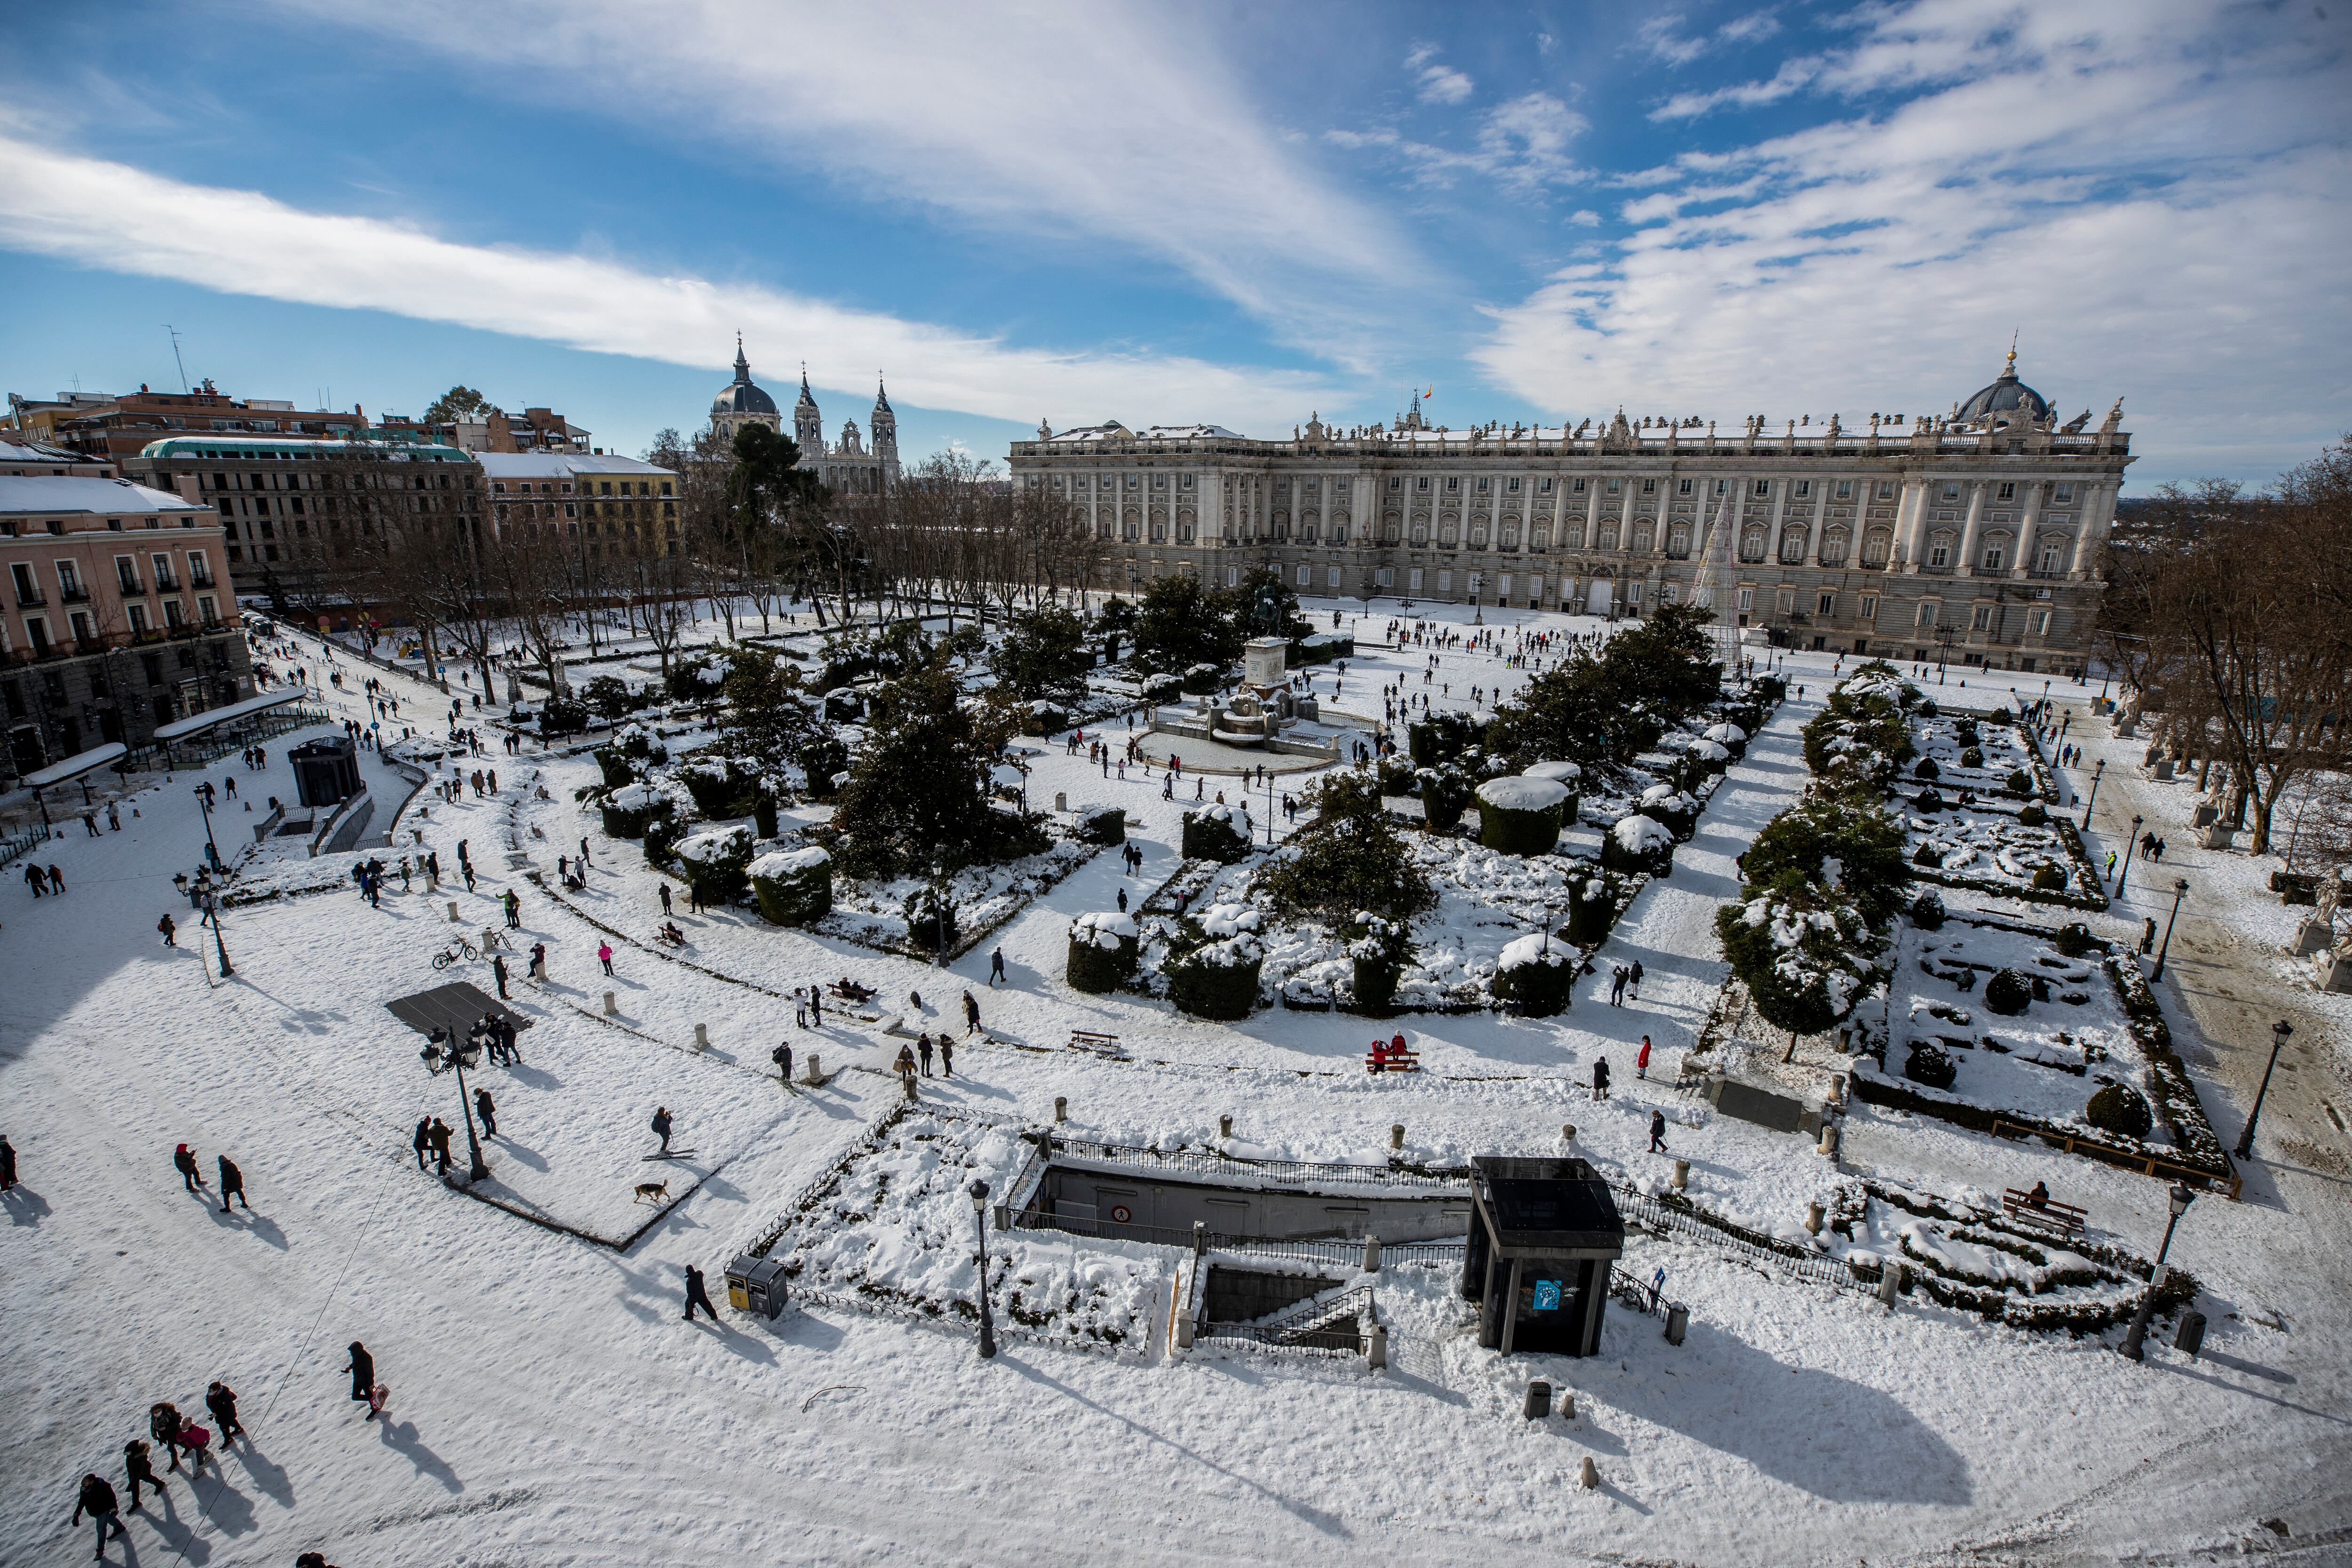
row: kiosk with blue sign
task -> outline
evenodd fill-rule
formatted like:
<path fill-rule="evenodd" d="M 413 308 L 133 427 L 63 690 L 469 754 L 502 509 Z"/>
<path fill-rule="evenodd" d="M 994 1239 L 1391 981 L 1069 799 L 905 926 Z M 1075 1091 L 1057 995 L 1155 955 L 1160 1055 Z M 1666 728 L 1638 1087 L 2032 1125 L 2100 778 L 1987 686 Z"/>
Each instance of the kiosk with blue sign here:
<path fill-rule="evenodd" d="M 1589 1356 L 1598 1352 L 1612 1262 L 1622 1255 L 1624 1226 L 1607 1185 L 1588 1161 L 1578 1158 L 1478 1157 L 1473 1160 L 1473 1216 L 1460 1293 L 1481 1305 L 1480 1344 L 1507 1354 L 1521 1352 Z"/>

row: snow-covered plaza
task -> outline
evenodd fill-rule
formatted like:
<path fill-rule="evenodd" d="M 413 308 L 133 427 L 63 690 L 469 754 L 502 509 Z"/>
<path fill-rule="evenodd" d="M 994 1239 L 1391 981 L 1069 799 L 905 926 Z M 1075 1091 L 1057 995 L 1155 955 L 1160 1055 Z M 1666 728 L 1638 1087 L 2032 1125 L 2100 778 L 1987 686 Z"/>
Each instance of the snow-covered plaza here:
<path fill-rule="evenodd" d="M 2209 1325 L 2193 1358 L 2160 1317 L 2139 1364 L 2116 1353 L 2124 1330 L 2026 1329 L 1908 1291 L 1889 1303 L 1798 1258 L 1904 1245 L 1875 1197 L 1870 1235 L 1821 1233 L 1808 1215 L 1888 1189 L 1971 1210 L 2037 1184 L 2088 1214 L 2084 1247 L 2150 1259 L 2172 1219 L 2163 1178 L 1853 1096 L 1835 1147 L 1733 1117 L 1676 1081 L 1726 989 L 1716 912 L 1739 893 L 1738 857 L 1807 783 L 1801 731 L 1852 659 L 1756 647 L 1790 689 L 1710 795 L 1667 874 L 1643 882 L 1557 1016 L 1433 1007 L 1379 1021 L 1301 1004 L 1209 1023 L 1134 991 L 1077 992 L 1064 980 L 1074 918 L 1146 905 L 1181 873 L 1184 812 L 1244 784 L 1199 747 L 1178 790 L 1164 762 L 1108 769 L 1054 733 L 1024 743 L 1027 802 L 1120 806 L 1139 866 L 1107 849 L 1000 892 L 1012 916 L 944 966 L 835 933 L 768 924 L 751 900 L 703 910 L 578 796 L 604 782 L 589 744 L 507 747 L 497 707 L 468 714 L 485 746 L 434 771 L 496 769 L 498 793 L 417 791 L 374 750 L 359 754 L 391 845 L 314 858 L 254 844 L 268 796 L 292 795 L 286 749 L 371 712 L 371 677 L 425 740 L 441 734 L 450 700 L 417 673 L 277 626 L 259 662 L 306 668 L 334 723 L 273 738 L 260 771 L 230 755 L 121 799 L 119 832 L 65 826 L 26 858 L 60 870 L 64 892 L 37 899 L 9 869 L 0 1120 L 20 1164 L 0 1231 L 0 1452 L 15 1482 L 0 1510 L 0 1563 L 79 1562 L 89 1542 L 67 1521 L 81 1471 L 112 1472 L 159 1399 L 194 1412 L 215 1378 L 236 1390 L 250 1436 L 128 1520 L 136 1563 L 2145 1563 L 2352 1558 L 2351 996 L 2316 990 L 2263 858 L 2197 847 L 2189 784 L 2149 779 L 2075 682 L 2047 690 L 2082 765 L 2058 771 L 2059 816 L 2105 764 L 2084 850 L 2133 869 L 2104 913 L 1947 885 L 1946 962 L 1969 940 L 2030 965 L 2037 940 L 1962 931 L 1969 913 L 2045 930 L 2079 919 L 2125 963 L 2189 881 L 2156 997 L 2215 1138 L 2236 1144 L 2282 1018 L 2293 1023 L 2237 1192 L 2200 1191 L 2171 1242 Z M 1664 1197 L 1685 1160 L 1687 1202 L 1786 1255 L 1713 1231 L 1633 1226 L 1621 1268 L 1689 1311 L 1679 1344 L 1657 1316 L 1612 1301 L 1598 1356 L 1497 1355 L 1445 1267 L 1394 1263 L 1375 1280 L 1388 1363 L 1177 1340 L 1185 1247 L 1055 1229 L 999 1231 L 1001 1352 L 982 1360 L 964 1314 L 862 1310 L 817 1296 L 882 1279 L 914 1301 L 968 1300 L 980 1285 L 961 1172 L 1003 1185 L 1040 1129 L 1079 1141 L 1228 1160 L 1452 1171 L 1476 1155 L 1579 1155 L 1626 1189 Z M 1307 672 L 1327 720 L 1376 732 L 1388 682 L 1455 710 L 1488 706 L 1526 681 L 1508 638 L 1610 630 L 1583 617 L 1444 608 L 1432 625 L 1502 633 L 1495 650 L 1388 643 L 1393 605 L 1347 614 L 1353 657 Z M 520 1059 L 470 1068 L 497 1106 L 485 1182 L 445 1185 L 411 1143 L 421 1116 L 465 1129 L 456 1075 L 428 1073 L 392 1001 L 457 981 L 498 994 L 491 953 L 433 960 L 490 931 L 505 943 Z M 2090 997 L 2063 1035 L 2043 1020 L 1980 1079 L 2027 1110 L 2071 1115 L 2085 1040 L 2129 1050 L 2095 961 L 2049 973 Z M 1461 845 L 1429 929 L 1429 995 L 1492 974 L 1509 912 L 1542 900 Z M 727 1306 L 726 1266 L 779 1236 L 813 1295 L 770 1319 Z M 2041 699 L 2042 677 L 1930 668 L 1915 680 L 1949 711 Z M 173 882 L 204 858 L 203 780 L 223 859 L 244 862 L 215 938 Z M 1749 1049 L 1755 1070 L 1817 1105 L 1847 1067 L 1808 1044 L 1791 1063 Z M 242 1167 L 251 1211 L 173 1184 L 177 1144 Z M 1288 755 L 1249 798 L 1260 843 L 1296 829 L 1280 803 L 1324 770 Z M 954 1038 L 953 1075 L 921 1076 L 910 1111 L 892 1063 L 918 1033 Z M 365 1342 L 390 1395 L 380 1422 L 346 1396 L 343 1346 Z M 800 1027 L 793 993 L 847 979 L 874 993 Z M 1968 1004 L 1908 950 L 1894 993 Z M 1421 1070 L 1368 1073 L 1367 1042 L 1404 1034 Z M 352 862 L 438 859 L 362 898 Z M 718 1321 L 682 1320 L 686 1268 L 709 1276 Z M 2131 822 L 2175 830 L 2161 865 L 2132 858 Z M 678 1159 L 652 1160 L 656 1108 L 670 1112 Z M 1640 963 L 1639 994 L 1611 1005 L 1612 970 Z M 1557 1390 L 1552 1415 L 1522 1415 L 1534 1378 Z M 1602 832 L 1571 823 L 1561 853 L 1593 854 Z M 786 833 L 824 809 L 787 804 Z"/>

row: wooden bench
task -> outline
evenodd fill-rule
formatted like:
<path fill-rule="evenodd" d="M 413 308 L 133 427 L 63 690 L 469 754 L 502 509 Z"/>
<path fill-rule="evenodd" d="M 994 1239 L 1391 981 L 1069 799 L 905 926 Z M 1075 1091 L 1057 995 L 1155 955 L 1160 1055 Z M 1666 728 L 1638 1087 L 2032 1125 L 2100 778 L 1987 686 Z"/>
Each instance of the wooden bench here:
<path fill-rule="evenodd" d="M 825 987 L 827 994 L 839 999 L 863 1005 L 878 994 L 870 988 L 854 984 L 845 985 L 837 982 L 827 984 Z"/>
<path fill-rule="evenodd" d="M 1071 1047 L 1099 1051 L 1118 1050 L 1120 1037 L 1115 1034 L 1076 1029 L 1072 1029 L 1070 1036 Z"/>
<path fill-rule="evenodd" d="M 1380 1073 L 1387 1071 L 1415 1072 L 1422 1069 L 1416 1053 L 1409 1047 L 1400 1047 L 1376 1040 L 1365 1058 L 1368 1072 Z"/>
<path fill-rule="evenodd" d="M 2039 1226 L 2070 1238 L 2080 1238 L 2085 1234 L 2087 1211 L 2082 1207 L 2048 1199 L 2036 1201 L 2025 1191 L 2010 1189 L 2003 1192 L 2002 1209 L 2013 1220 Z"/>

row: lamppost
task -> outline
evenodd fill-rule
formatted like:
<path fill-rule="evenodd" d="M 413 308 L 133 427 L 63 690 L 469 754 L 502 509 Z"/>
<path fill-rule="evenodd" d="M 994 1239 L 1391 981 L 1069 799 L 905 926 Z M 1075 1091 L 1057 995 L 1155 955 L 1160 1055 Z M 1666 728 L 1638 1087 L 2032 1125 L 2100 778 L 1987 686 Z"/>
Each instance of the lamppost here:
<path fill-rule="evenodd" d="M 210 798 L 207 784 L 200 784 L 194 789 L 194 793 L 199 801 L 207 837 L 208 856 L 212 865 L 217 867 L 222 865 L 211 826 L 209 811 Z"/>
<path fill-rule="evenodd" d="M 217 960 L 221 974 L 224 979 L 231 977 L 235 973 L 226 950 L 219 913 L 219 900 L 217 892 L 206 879 L 199 884 L 203 923 L 210 925 L 215 938 Z"/>
<path fill-rule="evenodd" d="M 2136 1313 L 2120 1351 L 2123 1355 L 2137 1362 L 2144 1359 L 2143 1342 L 2147 1327 L 2153 1315 L 2156 1291 L 2165 1283 L 2168 1273 L 2165 1260 L 2179 1221 L 2197 1194 L 2184 1184 L 2176 1184 L 2169 1192 L 2170 1215 L 2147 1293 Z"/>
<path fill-rule="evenodd" d="M 2160 982 L 2163 977 L 2170 936 L 2182 900 L 2189 886 L 2184 878 L 2177 879 L 2175 903 L 2168 919 L 2153 976 L 2154 981 Z"/>
<path fill-rule="evenodd" d="M 478 1182 L 492 1174 L 484 1159 L 478 1140 L 465 1078 L 465 1069 L 477 1048 L 471 1037 L 453 1038 L 449 1050 L 449 1058 L 457 1070 L 461 1106 L 467 1128 L 469 1154 L 468 1183 Z"/>
<path fill-rule="evenodd" d="M 991 1190 L 983 1180 L 976 1180 L 969 1189 L 973 1204 L 980 1250 L 980 1278 L 978 1289 L 980 1316 L 979 1354 L 983 1359 L 992 1358 L 996 1353 L 992 1311 L 987 1280 L 988 1262 L 986 1248 L 986 1207 Z"/>
<path fill-rule="evenodd" d="M 2085 806 L 2081 829 L 2087 833 L 2098 784 L 2103 777 L 2105 762 L 2103 758 L 2095 762 L 2092 784 L 2085 800 Z"/>
<path fill-rule="evenodd" d="M 2292 1026 L 2283 1019 L 2273 1026 L 2273 1047 L 2258 1091 L 2256 1101 L 2249 1115 L 2235 1151 L 2236 1157 L 2242 1160 L 2251 1158 L 2257 1124 L 2272 1075 L 2284 1045 L 2294 1031 Z"/>
<path fill-rule="evenodd" d="M 2114 894 L 2115 900 L 2120 902 L 2127 882 L 2130 864 L 2138 851 L 2138 842 L 2143 817 L 2136 814 L 2131 820 L 2131 827 L 2122 868 Z"/>

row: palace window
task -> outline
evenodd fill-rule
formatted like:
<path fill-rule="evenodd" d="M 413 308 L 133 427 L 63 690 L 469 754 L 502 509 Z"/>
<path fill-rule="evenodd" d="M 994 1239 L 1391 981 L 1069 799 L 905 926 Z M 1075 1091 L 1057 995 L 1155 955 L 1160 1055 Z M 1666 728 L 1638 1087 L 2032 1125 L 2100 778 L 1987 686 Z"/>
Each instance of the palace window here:
<path fill-rule="evenodd" d="M 1876 499 L 1880 500 L 1893 500 L 1895 495 L 1895 482 L 1892 480 L 1882 480 L 1877 483 L 1876 491 Z"/>
<path fill-rule="evenodd" d="M 1587 479 L 1582 477 L 1578 477 L 1572 479 L 1572 493 L 1580 494 L 1586 493 L 1587 488 Z"/>
<path fill-rule="evenodd" d="M 1853 480 L 1841 480 L 1836 482 L 1833 493 L 1834 499 L 1842 500 L 1851 500 L 1853 493 Z"/>
<path fill-rule="evenodd" d="M 1694 491 L 1694 480 L 1689 478 L 1683 478 L 1678 480 L 1677 494 L 1685 497 L 1692 495 Z"/>
<path fill-rule="evenodd" d="M 1476 487 L 1478 493 L 1488 493 L 1491 482 L 1489 478 L 1481 476 L 1477 480 Z"/>
<path fill-rule="evenodd" d="M 2014 482 L 2002 482 L 1998 486 L 1997 500 L 2004 502 L 2014 500 L 2016 487 Z"/>
<path fill-rule="evenodd" d="M 1790 564 L 1800 563 L 1804 560 L 1807 532 L 1801 529 L 1791 529 L 1784 532 L 1781 543 L 1780 563 Z"/>
<path fill-rule="evenodd" d="M 1650 520 L 1643 519 L 1637 522 L 1633 534 L 1633 549 L 1640 553 L 1651 553 L 1654 545 L 1654 529 Z"/>
<path fill-rule="evenodd" d="M 1938 601 L 1922 600 L 1917 606 L 1916 624 L 1922 627 L 1933 626 L 1937 622 L 1940 608 Z"/>
<path fill-rule="evenodd" d="M 1770 492 L 1770 480 L 1762 479 L 1752 481 L 1751 496 L 1755 499 L 1764 499 L 1769 497 Z"/>
<path fill-rule="evenodd" d="M 1835 604 L 1835 594 L 1832 592 L 1824 592 L 1818 595 L 1817 614 L 1826 618 L 1833 614 Z"/>
<path fill-rule="evenodd" d="M 1933 568 L 1941 569 L 1948 566 L 1950 563 L 1950 544 L 1948 539 L 1940 537 L 1931 543 L 1928 564 Z"/>
<path fill-rule="evenodd" d="M 1431 480 L 1427 476 L 1417 477 L 1416 485 L 1417 491 L 1425 493 L 1431 489 Z"/>
<path fill-rule="evenodd" d="M 1642 494 L 1654 494 L 1656 490 L 1656 480 L 1653 478 L 1645 478 L 1642 482 Z"/>
<path fill-rule="evenodd" d="M 1669 533 L 1669 555 L 1677 558 L 1685 558 L 1688 554 L 1690 541 L 1689 531 L 1686 527 L 1675 526 Z"/>
<path fill-rule="evenodd" d="M 1554 481 L 1550 477 L 1541 478 L 1538 482 L 1538 493 L 1548 495 L 1553 491 Z"/>
<path fill-rule="evenodd" d="M 1801 479 L 1795 482 L 1793 494 L 1798 498 L 1802 499 L 1810 497 L 1811 481 L 1808 479 Z"/>
<path fill-rule="evenodd" d="M 1402 489 L 1402 477 L 1392 477 L 1388 479 L 1388 489 L 1390 492 L 1396 493 Z"/>
<path fill-rule="evenodd" d="M 1877 599 L 1872 596 L 1864 596 L 1859 603 L 1857 612 L 1858 618 L 1866 621 L 1874 621 L 1877 608 Z"/>
<path fill-rule="evenodd" d="M 1747 529 L 1742 535 L 1740 546 L 1740 560 L 1748 562 L 1761 562 L 1765 555 L 1765 531 L 1759 527 Z"/>
<path fill-rule="evenodd" d="M 1621 492 L 1622 483 L 1620 479 L 1612 478 L 1607 481 L 1606 493 L 1615 495 Z"/>
<path fill-rule="evenodd" d="M 1297 586 L 1302 589 L 1311 587 L 1312 567 L 1301 563 L 1296 570 Z"/>
<path fill-rule="evenodd" d="M 2005 542 L 1999 541 L 1987 541 L 1982 551 L 1981 564 L 1987 570 L 1999 570 L 2002 567 L 2005 552 Z"/>
<path fill-rule="evenodd" d="M 1863 558 L 1864 565 L 1871 567 L 1884 567 L 1887 563 L 1890 547 L 1890 536 L 1884 532 L 1873 532 L 1866 537 L 1864 547 Z"/>
<path fill-rule="evenodd" d="M 1448 493 L 1458 493 L 1460 483 L 1459 477 L 1448 477 L 1446 482 L 1445 489 Z"/>
<path fill-rule="evenodd" d="M 1960 486 L 1956 482 L 1947 482 L 1943 489 L 1943 499 L 1948 501 L 1957 501 L 1960 492 Z"/>
<path fill-rule="evenodd" d="M 1754 591 L 1753 587 L 1741 587 L 1737 592 L 1737 609 L 1745 614 L 1753 610 Z"/>
<path fill-rule="evenodd" d="M 1517 477 L 1512 477 L 1507 481 L 1507 493 L 1514 494 L 1521 493 L 1522 480 Z"/>
<path fill-rule="evenodd" d="M 2047 637 L 2052 613 L 2047 608 L 2032 611 L 2030 616 L 2030 632 L 2036 637 Z"/>
<path fill-rule="evenodd" d="M 1993 611 L 1992 606 L 1980 605 L 1974 607 L 1971 621 L 1971 629 L 1979 632 L 1990 630 Z"/>
<path fill-rule="evenodd" d="M 1571 550 L 1581 550 L 1584 546 L 1584 530 L 1580 523 L 1571 522 L 1563 531 L 1563 547 Z"/>
<path fill-rule="evenodd" d="M 2056 503 L 2064 504 L 2072 503 L 2074 489 L 2072 484 L 2062 483 L 2055 486 L 2053 494 L 2053 499 Z"/>
<path fill-rule="evenodd" d="M 2039 571 L 2049 574 L 2055 574 L 2062 569 L 2063 559 L 2063 542 L 2051 540 L 2042 544 L 2039 559 Z"/>

